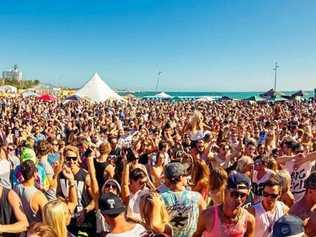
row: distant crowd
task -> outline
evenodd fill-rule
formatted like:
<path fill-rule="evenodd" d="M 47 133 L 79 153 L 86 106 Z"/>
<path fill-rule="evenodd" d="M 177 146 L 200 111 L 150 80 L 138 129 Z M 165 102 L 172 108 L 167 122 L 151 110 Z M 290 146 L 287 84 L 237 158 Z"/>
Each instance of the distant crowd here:
<path fill-rule="evenodd" d="M 112 101 L 96 104 L 85 101 L 64 102 L 60 99 L 50 102 L 39 102 L 35 97 L 0 98 L 0 236 L 57 237 L 82 236 L 133 237 L 247 237 L 316 236 L 316 101 L 289 101 L 277 103 L 264 102 L 254 103 L 243 101 L 199 102 L 146 101 L 131 98 L 127 101 L 119 102 Z"/>

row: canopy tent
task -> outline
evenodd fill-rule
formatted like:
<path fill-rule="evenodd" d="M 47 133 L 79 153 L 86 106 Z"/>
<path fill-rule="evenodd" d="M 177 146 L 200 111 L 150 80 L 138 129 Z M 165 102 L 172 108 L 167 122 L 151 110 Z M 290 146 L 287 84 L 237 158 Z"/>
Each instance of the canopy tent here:
<path fill-rule="evenodd" d="M 201 96 L 203 97 L 199 97 L 199 98 L 195 100 L 198 102 L 208 102 L 216 100 L 212 97 L 210 96 Z"/>
<path fill-rule="evenodd" d="M 287 101 L 287 99 L 279 95 L 278 95 L 274 97 L 270 100 L 276 102 L 280 102 Z"/>
<path fill-rule="evenodd" d="M 300 90 L 296 92 L 291 95 L 282 95 L 283 98 L 290 100 L 298 100 L 302 99 L 303 96 L 304 98 L 304 94 L 302 90 Z"/>
<path fill-rule="evenodd" d="M 243 100 L 250 101 L 255 101 L 257 102 L 261 101 L 265 101 L 265 98 L 263 98 L 259 96 L 253 96 L 249 97 Z"/>
<path fill-rule="evenodd" d="M 9 85 L 2 85 L 4 86 L 0 86 L 0 92 L 7 93 L 17 93 L 17 88 L 13 86 Z"/>
<path fill-rule="evenodd" d="M 69 96 L 64 99 L 67 100 L 72 101 L 76 101 L 80 100 L 80 97 L 77 95 L 71 95 L 73 96 Z"/>
<path fill-rule="evenodd" d="M 24 97 L 37 96 L 39 95 L 33 91 L 26 91 L 22 93 L 23 98 Z"/>
<path fill-rule="evenodd" d="M 43 94 L 37 97 L 39 100 L 40 100 L 44 102 L 51 102 L 55 100 L 56 98 L 55 96 L 48 94 Z"/>
<path fill-rule="evenodd" d="M 164 92 L 160 92 L 162 93 L 159 93 L 153 96 L 154 98 L 163 99 L 170 99 L 173 97 Z"/>
<path fill-rule="evenodd" d="M 219 101 L 233 101 L 234 99 L 227 96 L 221 96 L 223 97 L 219 98 Z"/>
<path fill-rule="evenodd" d="M 103 102 L 107 100 L 125 100 L 114 91 L 102 80 L 98 74 L 99 73 L 95 73 L 89 81 L 85 83 L 83 87 L 82 87 L 77 91 L 75 95 L 79 96 L 81 98 L 87 98 L 92 101 L 95 102 Z"/>

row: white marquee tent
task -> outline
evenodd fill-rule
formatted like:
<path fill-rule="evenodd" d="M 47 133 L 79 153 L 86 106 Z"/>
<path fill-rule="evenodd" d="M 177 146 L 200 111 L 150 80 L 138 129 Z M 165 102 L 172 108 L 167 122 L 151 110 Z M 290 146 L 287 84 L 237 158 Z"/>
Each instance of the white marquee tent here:
<path fill-rule="evenodd" d="M 9 85 L 2 85 L 4 86 L 0 86 L 0 92 L 7 93 L 17 93 L 17 88 L 13 86 Z"/>
<path fill-rule="evenodd" d="M 76 93 L 76 95 L 82 98 L 86 98 L 92 101 L 97 102 L 103 102 L 107 100 L 125 100 L 114 91 L 102 80 L 98 74 L 99 73 L 95 73 L 91 79 L 79 89 Z"/>

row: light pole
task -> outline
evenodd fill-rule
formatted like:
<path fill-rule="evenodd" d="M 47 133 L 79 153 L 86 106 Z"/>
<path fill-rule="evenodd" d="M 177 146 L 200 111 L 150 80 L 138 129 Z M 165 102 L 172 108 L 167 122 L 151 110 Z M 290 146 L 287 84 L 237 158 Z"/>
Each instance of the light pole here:
<path fill-rule="evenodd" d="M 273 69 L 275 73 L 274 74 L 274 91 L 276 91 L 277 81 L 277 71 L 279 67 L 278 63 L 276 61 L 275 63 L 275 67 Z"/>
<path fill-rule="evenodd" d="M 163 72 L 158 72 L 157 75 L 157 79 L 155 91 L 157 92 L 158 90 L 158 88 L 160 80 L 160 76 L 162 73 Z"/>

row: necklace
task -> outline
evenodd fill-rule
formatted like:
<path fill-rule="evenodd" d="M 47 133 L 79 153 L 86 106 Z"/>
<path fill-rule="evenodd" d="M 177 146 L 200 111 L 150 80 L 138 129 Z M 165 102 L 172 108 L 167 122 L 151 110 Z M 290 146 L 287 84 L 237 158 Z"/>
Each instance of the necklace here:
<path fill-rule="evenodd" d="M 235 217 L 230 217 L 226 216 L 223 209 L 223 205 L 222 204 L 220 209 L 221 211 L 221 215 L 224 223 L 225 221 L 226 220 L 229 224 L 234 223 L 238 223 L 239 220 L 241 215 L 241 210 L 242 209 L 238 208 L 238 212 L 237 215 L 233 216 Z"/>

